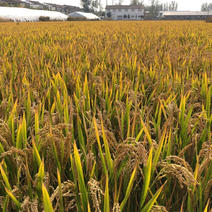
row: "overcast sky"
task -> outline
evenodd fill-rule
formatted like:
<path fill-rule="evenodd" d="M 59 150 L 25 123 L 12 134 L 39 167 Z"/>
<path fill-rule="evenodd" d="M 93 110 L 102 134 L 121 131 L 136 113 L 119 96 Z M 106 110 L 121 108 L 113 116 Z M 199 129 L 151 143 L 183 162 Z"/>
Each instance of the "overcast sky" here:
<path fill-rule="evenodd" d="M 211 3 L 212 3 L 212 0 L 176 0 L 178 3 L 178 10 L 191 11 L 199 11 L 201 8 L 201 4 L 206 2 Z M 46 2 L 50 3 L 63 4 L 76 6 L 80 6 L 80 0 L 38 0 L 41 2 Z M 129 4 L 130 2 L 130 0 L 124 0 L 123 4 Z M 170 0 L 160 0 L 161 3 L 168 2 L 172 1 Z M 103 7 L 105 4 L 106 0 L 101 0 Z M 147 4 L 151 1 L 148 0 L 144 0 L 144 3 Z M 110 4 L 112 3 L 112 0 L 107 0 L 109 5 Z M 114 0 L 114 2 L 118 2 L 118 0 Z"/>

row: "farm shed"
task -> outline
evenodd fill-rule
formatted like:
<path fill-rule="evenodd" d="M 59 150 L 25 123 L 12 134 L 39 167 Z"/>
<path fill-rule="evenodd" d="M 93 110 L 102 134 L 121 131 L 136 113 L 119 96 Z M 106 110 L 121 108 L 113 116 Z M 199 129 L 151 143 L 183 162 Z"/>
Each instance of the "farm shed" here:
<path fill-rule="evenodd" d="M 71 12 L 73 13 L 68 14 L 69 18 L 73 18 L 74 20 L 74 18 L 79 19 L 94 20 L 100 20 L 100 18 L 94 14 L 92 13 L 88 13 L 77 11 L 75 12 Z"/>
<path fill-rule="evenodd" d="M 172 20 L 204 20 L 209 17 L 212 16 L 212 11 L 208 11 L 204 12 L 198 11 L 194 12 L 196 11 L 166 11 L 162 13 L 162 17 L 163 19 Z"/>

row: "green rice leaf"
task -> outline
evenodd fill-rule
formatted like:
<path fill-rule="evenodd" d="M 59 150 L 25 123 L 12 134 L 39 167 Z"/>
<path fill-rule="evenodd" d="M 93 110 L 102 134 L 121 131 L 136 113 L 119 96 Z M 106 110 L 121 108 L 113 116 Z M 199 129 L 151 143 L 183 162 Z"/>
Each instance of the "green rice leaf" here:
<path fill-rule="evenodd" d="M 110 199 L 109 194 L 109 181 L 108 183 L 109 179 L 108 181 L 108 176 L 106 176 L 105 190 L 104 197 L 104 212 L 110 212 L 110 200 L 109 197 Z"/>
<path fill-rule="evenodd" d="M 129 182 L 128 185 L 126 193 L 124 198 L 120 206 L 121 211 L 123 211 L 123 210 L 128 199 L 131 193 L 133 186 L 133 185 L 135 178 L 137 169 L 137 165 L 134 169 Z"/>
<path fill-rule="evenodd" d="M 140 208 L 142 208 L 142 206 L 143 206 L 146 199 L 147 194 L 150 184 L 151 175 L 152 167 L 152 159 L 153 151 L 153 147 L 152 147 L 149 153 L 148 161 L 147 162 L 146 166 L 144 166 L 144 182 L 142 192 L 140 203 Z"/>
<path fill-rule="evenodd" d="M 142 212 L 149 212 L 152 208 L 152 207 L 156 201 L 160 194 L 163 189 L 163 188 L 165 184 L 163 185 L 162 185 L 154 195 L 149 201 L 143 208 L 141 211 Z"/>

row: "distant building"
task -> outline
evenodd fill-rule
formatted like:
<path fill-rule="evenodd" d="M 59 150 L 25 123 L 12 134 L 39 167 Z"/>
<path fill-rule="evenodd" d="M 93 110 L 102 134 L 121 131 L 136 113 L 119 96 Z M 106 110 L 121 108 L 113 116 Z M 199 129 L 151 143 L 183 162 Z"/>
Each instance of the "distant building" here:
<path fill-rule="evenodd" d="M 14 7 L 12 6 L 16 7 L 20 7 L 21 5 L 20 4 L 24 2 L 17 0 L 4 0 L 0 2 L 3 3 L 4 3 L 9 6 Z"/>
<path fill-rule="evenodd" d="M 190 11 L 165 11 L 160 14 L 162 19 L 171 20 L 204 20 L 211 16 L 212 16 L 212 11 L 205 11 L 207 12 L 198 11 L 194 12 Z"/>
<path fill-rule="evenodd" d="M 82 9 L 78 7 L 67 5 L 60 5 L 49 3 L 47 3 L 45 4 L 49 6 L 49 10 L 51 10 L 61 12 L 65 14 L 68 14 L 72 12 L 78 11 L 82 11 Z"/>
<path fill-rule="evenodd" d="M 105 16 L 106 18 L 110 18 L 114 20 L 143 20 L 144 18 L 144 6 L 140 5 L 107 5 L 106 7 Z"/>
<path fill-rule="evenodd" d="M 75 6 L 67 5 L 60 5 L 49 3 L 42 3 L 37 0 L 0 0 L 0 5 L 3 6 L 19 7 L 23 7 L 27 8 L 36 9 L 44 10 L 57 11 L 66 14 L 68 14 L 72 12 L 78 11 L 82 11 L 84 9 Z"/>
<path fill-rule="evenodd" d="M 37 1 L 29 1 L 30 3 L 30 8 L 35 9 L 40 9 L 40 10 L 44 9 L 44 5 L 41 3 Z"/>
<path fill-rule="evenodd" d="M 72 18 L 77 20 L 77 19 L 81 20 L 79 19 L 86 20 L 100 20 L 100 18 L 94 14 L 92 13 L 87 13 L 79 11 L 75 11 L 77 12 L 73 12 L 69 14 L 68 13 L 69 18 Z"/>

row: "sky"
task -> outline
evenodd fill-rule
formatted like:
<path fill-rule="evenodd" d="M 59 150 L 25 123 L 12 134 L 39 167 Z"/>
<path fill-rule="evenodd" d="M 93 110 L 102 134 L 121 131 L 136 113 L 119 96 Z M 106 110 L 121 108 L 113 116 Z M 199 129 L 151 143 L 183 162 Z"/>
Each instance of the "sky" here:
<path fill-rule="evenodd" d="M 200 11 L 202 3 L 208 2 L 206 3 L 212 3 L 212 0 L 174 0 L 178 2 L 178 10 L 181 11 Z M 59 4 L 63 4 L 77 6 L 81 6 L 80 1 L 81 0 L 38 0 L 41 2 L 54 3 Z M 106 2 L 107 1 L 109 5 L 110 4 L 112 3 L 112 0 L 101 0 L 101 2 L 103 6 L 103 8 Z M 171 0 L 158 0 L 162 3 L 171 2 Z M 124 0 L 123 3 L 124 4 L 129 4 L 130 2 L 130 0 Z M 147 4 L 151 1 L 149 0 L 144 0 L 144 3 Z M 113 0 L 114 2 L 118 2 L 118 0 Z"/>

